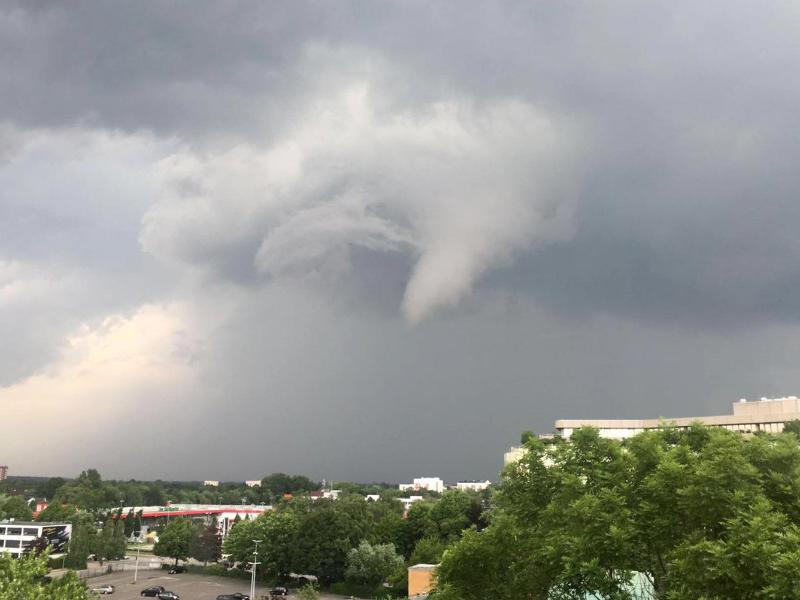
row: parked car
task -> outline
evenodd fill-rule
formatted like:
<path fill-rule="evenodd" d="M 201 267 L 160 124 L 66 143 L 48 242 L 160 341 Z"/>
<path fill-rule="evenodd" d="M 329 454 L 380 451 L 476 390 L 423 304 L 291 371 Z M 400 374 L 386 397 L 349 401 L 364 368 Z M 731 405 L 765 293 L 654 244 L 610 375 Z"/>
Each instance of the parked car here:
<path fill-rule="evenodd" d="M 166 591 L 164 587 L 160 586 L 154 586 L 143 589 L 140 595 L 143 597 L 157 597 L 161 593 Z"/>
<path fill-rule="evenodd" d="M 287 588 L 283 587 L 275 587 L 270 590 L 270 596 L 274 598 L 282 597 L 286 597 L 289 593 Z"/>
<path fill-rule="evenodd" d="M 249 595 L 244 594 L 236 592 L 238 593 L 218 595 L 216 600 L 250 600 Z"/>
<path fill-rule="evenodd" d="M 174 566 L 167 572 L 170 574 L 177 574 L 184 573 L 186 569 L 185 566 L 177 565 L 179 566 Z"/>
<path fill-rule="evenodd" d="M 91 589 L 92 592 L 103 595 L 109 594 L 113 594 L 115 590 L 114 586 L 110 584 L 104 584 Z"/>
<path fill-rule="evenodd" d="M 179 595 L 171 591 L 166 591 L 159 593 L 157 597 L 158 597 L 159 600 L 179 600 Z"/>

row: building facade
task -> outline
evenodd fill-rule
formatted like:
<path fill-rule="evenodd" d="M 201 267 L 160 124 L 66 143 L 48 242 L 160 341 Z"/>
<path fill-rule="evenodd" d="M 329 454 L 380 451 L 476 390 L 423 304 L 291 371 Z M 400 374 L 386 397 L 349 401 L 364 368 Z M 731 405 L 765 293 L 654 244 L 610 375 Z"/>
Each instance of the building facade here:
<path fill-rule="evenodd" d="M 427 490 L 433 492 L 442 493 L 445 488 L 445 483 L 441 478 L 435 477 L 422 477 L 418 478 L 415 478 L 411 484 L 399 484 L 399 491 L 414 491 Z"/>
<path fill-rule="evenodd" d="M 562 419 L 555 422 L 556 433 L 567 440 L 577 428 L 584 427 L 594 427 L 598 429 L 601 437 L 615 439 L 626 439 L 644 431 L 656 429 L 668 425 L 679 428 L 686 428 L 697 422 L 712 427 L 719 427 L 748 434 L 759 432 L 778 433 L 782 431 L 785 423 L 791 420 L 800 419 L 800 398 L 793 396 L 773 399 L 765 398 L 755 401 L 741 400 L 733 404 L 732 414 L 726 415 L 675 418 L 671 419 Z"/>
<path fill-rule="evenodd" d="M 491 482 L 488 480 L 484 481 L 479 481 L 457 482 L 456 485 L 456 489 L 463 491 L 468 491 L 477 492 L 482 491 L 486 489 L 491 486 Z"/>
<path fill-rule="evenodd" d="M 51 548 L 51 556 L 62 554 L 66 552 L 72 530 L 72 524 L 65 523 L 28 522 L 9 520 L 0 522 L 0 554 L 7 553 L 16 558 L 26 551 L 33 549 L 40 539 Z"/>
<path fill-rule="evenodd" d="M 600 437 L 621 440 L 630 438 L 644 431 L 653 430 L 668 426 L 679 428 L 687 428 L 696 422 L 711 427 L 718 427 L 744 434 L 753 434 L 758 432 L 781 433 L 786 422 L 800 419 L 800 398 L 793 396 L 780 398 L 763 398 L 753 401 L 742 399 L 732 405 L 732 414 L 709 416 L 685 417 L 666 419 L 657 418 L 645 419 L 560 419 L 555 422 L 556 437 L 569 439 L 576 430 L 583 427 L 592 427 L 598 429 Z M 518 462 L 524 454 L 524 447 L 512 447 L 504 455 L 504 465 Z M 540 437 L 549 438 L 554 437 L 549 434 Z"/>
<path fill-rule="evenodd" d="M 8 471 L 8 466 L 0 465 L 0 481 L 4 481 L 7 477 Z"/>

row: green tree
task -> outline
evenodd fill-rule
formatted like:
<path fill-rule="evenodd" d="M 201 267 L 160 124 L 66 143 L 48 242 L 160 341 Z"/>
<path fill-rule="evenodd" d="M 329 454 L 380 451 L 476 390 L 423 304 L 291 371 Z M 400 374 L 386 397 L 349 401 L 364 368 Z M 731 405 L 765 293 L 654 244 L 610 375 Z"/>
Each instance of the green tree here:
<path fill-rule="evenodd" d="M 7 519 L 12 519 L 23 521 L 30 521 L 33 517 L 32 512 L 25 499 L 20 496 L 10 496 L 0 507 L 0 516 Z"/>
<path fill-rule="evenodd" d="M 222 543 L 216 519 L 213 519 L 211 524 L 205 527 L 198 528 L 194 535 L 190 549 L 190 556 L 206 564 L 210 561 L 216 561 L 220 559 Z"/>
<path fill-rule="evenodd" d="M 181 518 L 170 521 L 170 522 L 161 534 L 158 541 L 155 545 L 153 551 L 158 556 L 174 558 L 176 567 L 179 560 L 185 560 L 188 558 L 192 541 L 194 534 L 194 528 L 190 520 Z"/>
<path fill-rule="evenodd" d="M 292 565 L 294 570 L 298 572 L 314 574 L 325 584 L 343 580 L 348 552 L 358 544 L 364 536 L 367 529 L 366 517 L 359 514 L 355 509 L 357 505 L 350 505 L 324 500 L 316 501 L 308 513 L 304 514 L 298 529 L 297 539 L 293 549 Z"/>
<path fill-rule="evenodd" d="M 742 598 L 769 600 L 800 598 L 795 568 L 800 558 L 800 507 L 797 496 L 800 484 L 800 451 L 797 440 L 788 435 L 762 435 L 749 438 L 728 431 L 696 425 L 682 430 L 669 427 L 639 435 L 623 443 L 601 438 L 595 429 L 576 430 L 568 443 L 546 445 L 532 438 L 522 460 L 505 468 L 502 490 L 496 495 L 489 526 L 480 533 L 470 530 L 442 556 L 436 598 L 475 600 L 488 588 L 496 600 L 602 597 L 624 600 L 644 591 L 652 597 L 671 600 Z"/>
<path fill-rule="evenodd" d="M 795 419 L 787 422 L 784 425 L 783 432 L 793 434 L 795 437 L 800 438 L 800 420 Z"/>
<path fill-rule="evenodd" d="M 36 520 L 42 522 L 56 522 L 71 521 L 77 513 L 77 509 L 72 505 L 55 502 L 48 505 L 44 510 L 40 512 Z"/>
<path fill-rule="evenodd" d="M 297 596 L 302 600 L 319 600 L 319 594 L 317 590 L 311 584 L 307 584 L 301 588 L 297 592 Z"/>
<path fill-rule="evenodd" d="M 114 537 L 114 522 L 112 518 L 108 517 L 103 526 L 101 531 L 95 536 L 95 540 L 94 553 L 101 566 L 105 560 L 112 559 L 116 551 Z"/>
<path fill-rule="evenodd" d="M 373 587 L 380 585 L 391 575 L 404 566 L 403 558 L 397 554 L 393 544 L 383 544 L 373 545 L 363 540 L 359 546 L 350 550 L 347 556 L 347 565 L 345 575 L 347 580 L 358 585 Z"/>
<path fill-rule="evenodd" d="M 12 559 L 8 555 L 0 556 L 0 599 L 5 600 L 89 600 L 92 596 L 86 589 L 85 584 L 72 572 L 51 582 L 45 578 L 48 571 L 47 565 L 48 555 L 46 553 L 38 557 L 31 555 L 26 555 L 18 559 Z"/>
<path fill-rule="evenodd" d="M 124 520 L 124 534 L 126 538 L 130 538 L 130 536 L 134 533 L 135 525 L 135 518 L 133 508 L 130 508 Z"/>
<path fill-rule="evenodd" d="M 77 570 L 86 568 L 88 555 L 92 553 L 96 545 L 94 537 L 93 525 L 89 519 L 84 518 L 82 519 L 76 519 L 73 523 L 73 527 L 67 554 L 64 564 L 67 568 Z"/>
<path fill-rule="evenodd" d="M 108 558 L 114 560 L 122 559 L 125 555 L 127 547 L 127 542 L 124 531 L 124 523 L 120 518 L 115 519 L 113 528 L 110 548 L 110 552 Z"/>
<path fill-rule="evenodd" d="M 448 545 L 437 536 L 431 536 L 422 538 L 418 541 L 408 562 L 412 565 L 419 564 L 438 564 L 447 546 Z"/>

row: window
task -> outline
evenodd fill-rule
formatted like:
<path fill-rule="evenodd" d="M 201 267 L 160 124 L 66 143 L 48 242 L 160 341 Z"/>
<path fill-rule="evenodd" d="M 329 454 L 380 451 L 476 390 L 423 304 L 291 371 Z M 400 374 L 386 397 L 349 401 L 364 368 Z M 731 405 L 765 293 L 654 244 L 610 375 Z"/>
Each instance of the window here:
<path fill-rule="evenodd" d="M 5 535 L 6 533 L 6 528 L 4 527 L 0 527 L 0 535 Z"/>
<path fill-rule="evenodd" d="M 39 532 L 38 528 L 24 528 L 23 533 L 24 536 L 32 536 L 37 537 L 39 536 Z"/>
<path fill-rule="evenodd" d="M 6 547 L 9 548 L 19 548 L 20 546 L 20 540 L 6 540 Z"/>
<path fill-rule="evenodd" d="M 18 536 L 22 535 L 22 529 L 20 528 L 15 528 L 9 527 L 7 530 L 7 535 L 12 536 Z"/>
<path fill-rule="evenodd" d="M 5 540 L 1 539 L 0 540 L 0 548 L 4 547 Z"/>

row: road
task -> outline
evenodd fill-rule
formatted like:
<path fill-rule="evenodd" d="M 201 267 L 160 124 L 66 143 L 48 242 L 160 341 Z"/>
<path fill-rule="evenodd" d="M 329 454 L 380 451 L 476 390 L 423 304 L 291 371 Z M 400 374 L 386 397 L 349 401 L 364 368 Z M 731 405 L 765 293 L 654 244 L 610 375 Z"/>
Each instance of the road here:
<path fill-rule="evenodd" d="M 132 585 L 133 573 L 127 572 L 95 577 L 87 580 L 87 585 L 92 588 L 104 583 L 111 583 L 116 589 L 112 596 L 103 596 L 113 600 L 141 600 L 140 596 L 141 590 L 150 586 L 159 585 L 178 594 L 182 600 L 215 600 L 219 594 L 241 592 L 249 595 L 250 585 L 248 581 L 232 578 L 219 577 L 191 574 L 169 575 L 162 571 L 140 571 L 137 583 Z M 255 599 L 260 600 L 262 595 L 268 595 L 269 589 L 257 586 Z M 320 595 L 321 600 L 341 600 L 342 596 Z"/>

